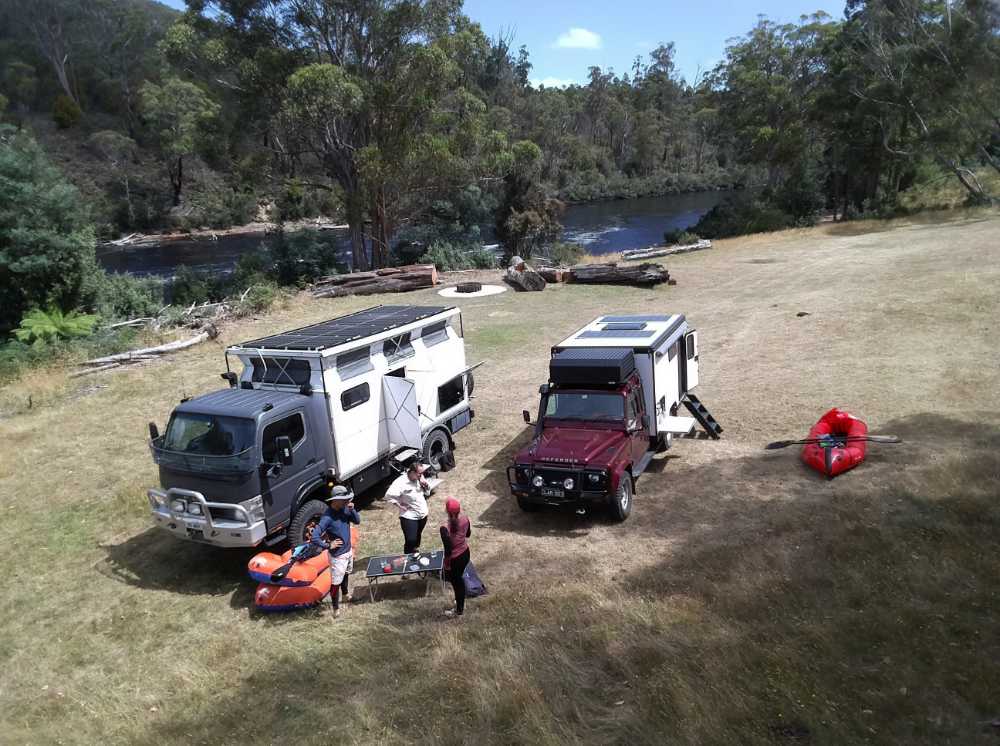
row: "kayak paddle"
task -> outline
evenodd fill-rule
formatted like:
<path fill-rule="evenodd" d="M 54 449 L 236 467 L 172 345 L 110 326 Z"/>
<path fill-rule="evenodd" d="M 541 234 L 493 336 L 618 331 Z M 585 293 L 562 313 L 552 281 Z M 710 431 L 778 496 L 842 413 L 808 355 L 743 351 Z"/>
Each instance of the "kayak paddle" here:
<path fill-rule="evenodd" d="M 773 442 L 766 445 L 764 449 L 771 450 L 784 448 L 792 445 L 805 444 L 820 444 L 829 442 L 834 448 L 839 443 L 855 441 L 864 441 L 876 443 L 891 444 L 896 444 L 904 442 L 897 436 L 867 435 L 865 436 L 856 436 L 842 437 L 830 436 L 826 438 L 810 438 L 798 440 L 786 440 Z"/>

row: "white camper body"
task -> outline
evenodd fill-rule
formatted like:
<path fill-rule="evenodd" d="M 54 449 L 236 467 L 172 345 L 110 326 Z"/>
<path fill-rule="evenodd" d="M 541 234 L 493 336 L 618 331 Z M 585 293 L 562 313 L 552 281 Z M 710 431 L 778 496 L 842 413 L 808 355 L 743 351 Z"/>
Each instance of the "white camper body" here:
<path fill-rule="evenodd" d="M 338 482 L 352 484 L 357 491 L 388 475 L 388 460 L 415 449 L 428 457 L 428 442 L 451 444 L 451 435 L 469 424 L 474 414 L 470 408 L 472 384 L 471 369 L 467 366 L 460 310 L 454 307 L 379 306 L 326 322 L 230 347 L 225 354 L 235 356 L 244 364 L 236 385 L 245 388 L 299 391 L 306 387 L 325 397 L 332 436 L 332 454 L 328 454 Z"/>
<path fill-rule="evenodd" d="M 696 425 L 696 418 L 678 415 L 678 411 L 698 383 L 698 365 L 699 361 L 697 331 L 690 328 L 684 316 L 679 314 L 607 316 L 597 318 L 554 347 L 553 353 L 572 348 L 624 348 L 633 350 L 636 368 L 643 384 L 645 412 L 654 414 L 648 418 L 648 429 L 651 440 L 669 441 L 672 436 L 690 434 Z"/>

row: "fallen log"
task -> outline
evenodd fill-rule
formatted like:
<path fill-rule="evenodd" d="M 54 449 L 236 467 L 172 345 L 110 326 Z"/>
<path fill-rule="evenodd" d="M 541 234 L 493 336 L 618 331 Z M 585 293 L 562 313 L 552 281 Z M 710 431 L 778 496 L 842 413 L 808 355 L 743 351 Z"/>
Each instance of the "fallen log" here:
<path fill-rule="evenodd" d="M 116 368 L 122 367 L 120 363 L 113 362 L 95 367 L 74 372 L 69 374 L 69 378 L 76 378 L 97 373 Z"/>
<path fill-rule="evenodd" d="M 601 264 L 579 265 L 571 268 L 569 272 L 572 282 L 577 283 L 602 284 L 624 284 L 649 286 L 670 281 L 669 272 L 662 265 L 650 263 L 632 266 L 620 266 L 616 263 Z"/>
<path fill-rule="evenodd" d="M 102 366 L 112 363 L 118 363 L 139 362 L 186 349 L 218 336 L 218 331 L 214 325 L 209 324 L 193 337 L 164 344 L 158 346 L 129 351 L 82 362 L 81 365 L 90 366 Z"/>
<path fill-rule="evenodd" d="M 513 256 L 504 276 L 504 280 L 518 291 L 540 291 L 546 288 L 546 280 L 536 270 L 529 265 L 519 256 Z"/>
<path fill-rule="evenodd" d="M 552 283 L 561 283 L 566 281 L 569 271 L 561 268 L 553 268 L 541 268 L 537 270 L 539 275 L 547 282 Z"/>
<path fill-rule="evenodd" d="M 702 239 L 695 243 L 683 245 L 677 245 L 666 247 L 650 247 L 646 249 L 628 250 L 621 252 L 621 258 L 625 261 L 634 261 L 684 253 L 711 248 L 712 242 L 707 239 Z"/>
<path fill-rule="evenodd" d="M 439 282 L 436 266 L 431 264 L 423 265 L 409 265 L 401 267 L 392 267 L 371 271 L 329 276 L 321 278 L 314 283 L 314 289 L 331 286 L 340 286 L 348 284 L 359 284 L 367 282 L 378 282 L 387 278 L 425 283 L 427 287 L 436 286 Z"/>

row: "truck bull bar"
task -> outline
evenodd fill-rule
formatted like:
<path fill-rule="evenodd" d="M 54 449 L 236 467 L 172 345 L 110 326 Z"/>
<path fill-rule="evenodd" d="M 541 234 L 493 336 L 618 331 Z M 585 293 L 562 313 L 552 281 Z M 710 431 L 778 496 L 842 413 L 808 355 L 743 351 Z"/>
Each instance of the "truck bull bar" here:
<path fill-rule="evenodd" d="M 248 509 L 241 504 L 210 502 L 199 492 L 178 488 L 170 488 L 165 491 L 153 489 L 147 491 L 154 522 L 161 528 L 180 538 L 223 547 L 250 547 L 258 545 L 267 535 L 265 520 L 254 521 Z M 228 511 L 235 514 L 235 519 L 213 518 L 212 509 L 220 511 Z M 200 513 L 192 513 L 187 509 L 190 503 L 200 504 Z M 174 510 L 174 501 L 184 501 L 184 510 Z"/>

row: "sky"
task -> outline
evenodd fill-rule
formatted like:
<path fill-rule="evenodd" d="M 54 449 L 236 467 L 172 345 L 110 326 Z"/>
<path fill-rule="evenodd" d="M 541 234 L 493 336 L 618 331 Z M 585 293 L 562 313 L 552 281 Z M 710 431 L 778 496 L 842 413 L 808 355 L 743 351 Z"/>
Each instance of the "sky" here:
<path fill-rule="evenodd" d="M 555 86 L 586 82 L 589 67 L 613 68 L 617 74 L 630 72 L 634 58 L 639 54 L 648 62 L 648 53 L 660 43 L 675 42 L 677 70 L 691 83 L 724 57 L 727 39 L 746 34 L 762 14 L 777 22 L 795 22 L 802 15 L 822 10 L 837 19 L 843 16 L 844 0 L 688 0 L 512 0 L 465 0 L 465 13 L 480 23 L 486 35 L 513 34 L 513 48 L 527 45 L 533 66 L 530 78 L 533 83 Z M 160 0 L 171 6 L 182 9 L 184 0 Z"/>

